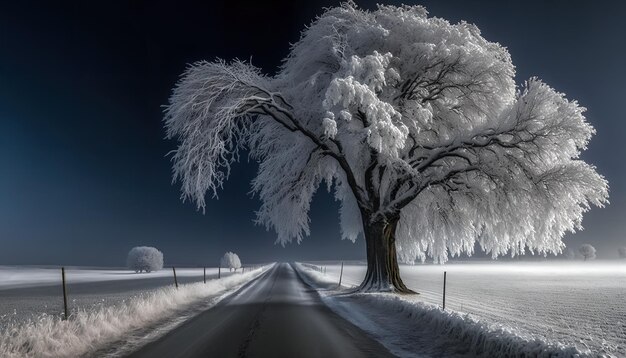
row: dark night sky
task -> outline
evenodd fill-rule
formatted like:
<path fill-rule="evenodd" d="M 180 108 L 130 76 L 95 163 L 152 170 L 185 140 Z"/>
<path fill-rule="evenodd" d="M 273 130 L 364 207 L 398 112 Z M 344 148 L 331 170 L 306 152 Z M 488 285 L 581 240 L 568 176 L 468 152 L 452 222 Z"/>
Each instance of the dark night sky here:
<path fill-rule="evenodd" d="M 179 186 L 171 184 L 171 168 L 166 153 L 175 147 L 175 142 L 163 140 L 162 108 L 174 83 L 188 62 L 216 57 L 249 59 L 269 73 L 273 73 L 303 27 L 326 6 L 336 5 L 338 1 L 282 1 L 264 5 L 260 1 L 240 2 L 234 0 L 193 3 L 153 1 L 89 2 L 2 2 L 0 11 L 0 264 L 54 264 L 120 266 L 129 248 L 144 243 L 162 249 L 168 264 L 198 264 L 215 262 L 226 249 L 238 252 L 245 263 L 295 259 L 363 259 L 365 245 L 339 240 L 337 205 L 323 189 L 315 198 L 312 211 L 312 235 L 300 245 L 274 246 L 275 235 L 251 223 L 259 203 L 247 193 L 257 165 L 245 162 L 237 165 L 219 200 L 209 201 L 205 215 L 179 200 Z M 568 244 L 593 243 L 599 250 L 599 258 L 615 257 L 615 247 L 626 244 L 624 213 L 626 209 L 626 167 L 620 162 L 626 157 L 624 112 L 626 40 L 623 19 L 626 3 L 615 1 L 574 2 L 566 1 L 420 1 L 432 14 L 455 22 L 463 19 L 478 25 L 487 39 L 507 45 L 518 71 L 517 83 L 536 75 L 588 108 L 587 116 L 598 132 L 584 156 L 608 178 L 611 186 L 611 206 L 588 213 L 584 221 L 585 231 L 565 237 Z M 357 1 L 362 7 L 373 8 L 373 1 Z"/>

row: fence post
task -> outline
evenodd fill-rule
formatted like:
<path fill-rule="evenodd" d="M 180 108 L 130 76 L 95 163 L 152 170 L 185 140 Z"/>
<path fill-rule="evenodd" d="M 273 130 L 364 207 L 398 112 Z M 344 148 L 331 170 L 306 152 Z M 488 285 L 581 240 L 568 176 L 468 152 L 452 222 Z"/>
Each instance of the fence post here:
<path fill-rule="evenodd" d="M 66 284 L 65 269 L 66 268 L 62 267 L 62 286 L 63 290 L 64 310 L 64 320 L 67 320 L 69 316 L 68 313 L 67 297 Z"/>
<path fill-rule="evenodd" d="M 342 280 L 343 268 L 344 264 L 342 261 L 341 266 L 340 276 L 339 283 L 339 287 L 341 286 Z"/>
<path fill-rule="evenodd" d="M 218 265 L 218 279 L 222 278 L 221 277 L 221 265 Z"/>
<path fill-rule="evenodd" d="M 175 286 L 178 290 L 178 285 L 176 273 L 175 267 L 172 267 L 173 271 L 174 278 L 175 284 Z"/>
<path fill-rule="evenodd" d="M 446 283 L 447 273 L 448 272 L 444 271 L 443 289 L 443 310 L 445 310 L 446 296 Z"/>
<path fill-rule="evenodd" d="M 203 280 L 206 285 L 206 267 L 204 267 L 203 270 Z"/>

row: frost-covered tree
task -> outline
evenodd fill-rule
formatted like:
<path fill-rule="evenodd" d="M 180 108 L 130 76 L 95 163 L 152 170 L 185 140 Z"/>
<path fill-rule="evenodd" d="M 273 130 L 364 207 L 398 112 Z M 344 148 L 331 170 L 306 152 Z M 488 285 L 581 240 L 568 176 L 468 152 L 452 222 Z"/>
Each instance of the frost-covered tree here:
<path fill-rule="evenodd" d="M 137 272 L 145 271 L 146 272 L 156 271 L 163 268 L 163 253 L 154 247 L 141 246 L 139 247 L 135 247 L 130 250 L 127 257 L 127 267 Z"/>
<path fill-rule="evenodd" d="M 565 250 L 564 255 L 566 259 L 570 260 L 574 260 L 576 257 L 576 253 L 570 248 L 569 248 Z"/>
<path fill-rule="evenodd" d="M 622 258 L 626 258 L 626 247 L 620 247 L 618 250 L 619 257 Z"/>
<path fill-rule="evenodd" d="M 584 244 L 579 247 L 579 252 L 582 256 L 584 260 L 585 261 L 589 259 L 595 259 L 596 257 L 596 250 L 592 245 L 588 244 Z"/>
<path fill-rule="evenodd" d="M 240 259 L 237 254 L 236 254 L 232 252 L 226 252 L 222 258 L 220 262 L 221 267 L 229 268 L 231 272 L 234 268 L 235 271 L 239 268 L 241 267 L 241 263 Z"/>
<path fill-rule="evenodd" d="M 368 269 L 360 290 L 409 292 L 399 276 L 398 260 L 432 257 L 435 262 L 445 262 L 450 255 L 472 254 L 477 241 L 493 258 L 504 254 L 519 255 L 527 248 L 533 253 L 561 253 L 564 233 L 581 229 L 582 216 L 592 205 L 601 206 L 607 202 L 607 181 L 591 166 L 578 158 L 595 131 L 583 116 L 584 109 L 535 77 L 517 88 L 510 56 L 505 47 L 484 39 L 476 26 L 465 22 L 455 24 L 429 16 L 421 6 L 380 6 L 374 11 L 364 11 L 351 2 L 327 10 L 305 29 L 276 74 L 267 76 L 248 62 L 201 61 L 190 66 L 175 87 L 165 114 L 168 136 L 180 140 L 173 156 L 174 179 L 182 183 L 182 199 L 192 198 L 200 208 L 204 208 L 206 192 L 216 196 L 243 147 L 260 166 L 251 186 L 262 202 L 256 221 L 278 232 L 277 243 L 300 242 L 309 232 L 309 213 L 311 198 L 323 182 L 341 203 L 340 216 L 342 237 L 354 241 L 361 234 L 366 240 Z"/>

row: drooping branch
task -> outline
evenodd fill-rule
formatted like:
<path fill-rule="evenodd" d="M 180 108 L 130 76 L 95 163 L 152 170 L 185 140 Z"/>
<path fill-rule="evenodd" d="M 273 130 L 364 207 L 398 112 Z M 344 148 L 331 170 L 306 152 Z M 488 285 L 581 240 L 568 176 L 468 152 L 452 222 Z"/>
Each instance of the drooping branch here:
<path fill-rule="evenodd" d="M 359 205 L 368 206 L 367 195 L 360 186 L 338 140 L 326 138 L 311 130 L 293 114 L 293 108 L 281 93 L 269 90 L 271 85 L 257 70 L 249 65 L 239 61 L 229 64 L 220 61 L 212 63 L 204 62 L 197 63 L 188 70 L 179 83 L 175 90 L 166 113 L 166 121 L 169 137 L 182 134 L 183 141 L 174 155 L 175 178 L 181 178 L 183 182 L 183 195 L 193 197 L 200 207 L 204 206 L 204 192 L 210 188 L 215 193 L 217 188 L 221 186 L 230 169 L 230 163 L 234 158 L 229 156 L 232 148 L 240 145 L 241 138 L 246 135 L 244 128 L 237 124 L 239 119 L 252 119 L 260 115 L 274 120 L 287 130 L 301 135 L 309 139 L 323 154 L 334 158 L 342 169 Z M 204 153 L 201 155 L 192 155 L 192 153 Z M 188 162 L 193 158 L 197 163 Z"/>
<path fill-rule="evenodd" d="M 309 139 L 318 147 L 323 150 L 323 153 L 330 156 L 335 159 L 345 173 L 348 184 L 352 190 L 359 204 L 364 207 L 369 206 L 369 203 L 363 189 L 358 184 L 353 171 L 343 153 L 342 146 L 338 140 L 333 139 L 323 138 L 311 131 L 293 115 L 290 110 L 282 106 L 273 99 L 276 97 L 268 92 L 264 92 L 269 95 L 267 98 L 257 97 L 250 99 L 251 103 L 250 107 L 256 111 L 251 113 L 267 115 L 275 120 L 286 128 L 291 131 L 300 133 Z M 291 107 L 285 99 L 280 96 L 281 100 L 289 107 Z M 258 108 L 260 111 L 256 112 Z"/>
<path fill-rule="evenodd" d="M 471 190 L 470 185 L 465 182 L 460 186 L 458 175 L 470 171 L 479 172 L 481 176 L 499 185 L 503 178 L 498 179 L 497 170 L 512 175 L 523 175 L 529 185 L 536 186 L 542 171 L 549 170 L 558 160 L 556 154 L 564 159 L 578 156 L 579 148 L 585 144 L 592 131 L 588 124 L 565 123 L 581 119 L 576 106 L 563 101 L 562 96 L 539 82 L 530 82 L 527 89 L 505 115 L 498 120 L 498 126 L 485 126 L 439 144 L 435 143 L 421 144 L 414 135 L 408 136 L 411 140 L 405 159 L 413 170 L 393 184 L 387 206 L 379 211 L 385 215 L 399 211 L 420 195 L 423 189 L 440 184 L 450 190 Z M 571 136 L 578 136 L 577 142 L 572 144 Z M 562 104 L 560 108 L 553 105 L 560 100 Z M 558 143 L 563 143 L 567 146 L 563 149 Z M 557 109 L 564 113 L 556 113 Z"/>

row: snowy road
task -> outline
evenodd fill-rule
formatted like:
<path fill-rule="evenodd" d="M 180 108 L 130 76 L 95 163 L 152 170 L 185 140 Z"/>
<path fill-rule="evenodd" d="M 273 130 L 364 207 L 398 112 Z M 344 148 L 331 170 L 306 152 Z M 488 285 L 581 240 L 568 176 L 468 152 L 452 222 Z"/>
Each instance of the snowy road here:
<path fill-rule="evenodd" d="M 315 290 L 304 283 L 290 264 L 276 264 L 272 269 L 211 309 L 206 311 L 154 342 L 150 343 L 131 355 L 131 357 L 330 357 L 383 357 L 391 355 L 383 346 L 371 338 L 360 329 L 338 316 L 323 304 Z"/>

